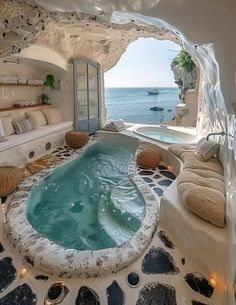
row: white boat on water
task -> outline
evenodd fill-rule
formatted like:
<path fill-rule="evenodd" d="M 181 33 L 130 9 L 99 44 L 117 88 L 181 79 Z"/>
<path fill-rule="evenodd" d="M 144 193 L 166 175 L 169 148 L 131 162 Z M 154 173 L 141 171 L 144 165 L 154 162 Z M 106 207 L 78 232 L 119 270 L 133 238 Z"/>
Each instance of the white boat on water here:
<path fill-rule="evenodd" d="M 159 93 L 158 89 L 156 88 L 154 89 L 153 89 L 149 91 L 148 90 L 148 95 L 158 95 Z"/>

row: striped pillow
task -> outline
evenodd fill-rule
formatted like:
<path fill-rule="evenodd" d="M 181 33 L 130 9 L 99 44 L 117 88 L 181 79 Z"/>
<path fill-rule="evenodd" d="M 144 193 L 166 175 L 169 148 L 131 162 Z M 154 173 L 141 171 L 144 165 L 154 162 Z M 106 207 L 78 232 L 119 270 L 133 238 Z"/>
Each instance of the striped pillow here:
<path fill-rule="evenodd" d="M 36 128 L 35 127 L 35 126 L 32 120 L 33 119 L 24 119 L 22 120 L 18 120 L 12 121 L 12 124 L 15 130 L 16 134 L 22 134 L 30 131 Z"/>

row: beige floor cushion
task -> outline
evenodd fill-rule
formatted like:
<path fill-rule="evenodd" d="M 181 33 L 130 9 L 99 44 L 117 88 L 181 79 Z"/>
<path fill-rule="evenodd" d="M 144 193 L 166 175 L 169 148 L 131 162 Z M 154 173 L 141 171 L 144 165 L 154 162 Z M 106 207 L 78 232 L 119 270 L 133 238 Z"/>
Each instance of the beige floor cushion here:
<path fill-rule="evenodd" d="M 162 157 L 158 150 L 156 149 L 144 149 L 137 155 L 137 159 L 136 160 L 137 164 L 143 168 L 148 168 L 146 169 L 152 168 L 156 168 L 160 163 L 162 159 Z"/>
<path fill-rule="evenodd" d="M 214 157 L 208 160 L 204 160 L 202 156 L 195 150 L 188 146 L 172 145 L 169 149 L 184 161 L 183 169 L 177 178 L 177 190 L 184 205 L 191 211 L 203 219 L 219 227 L 223 227 L 225 222 L 225 190 L 224 183 L 223 168 L 218 159 Z"/>
<path fill-rule="evenodd" d="M 43 112 L 46 118 L 47 122 L 49 125 L 58 123 L 62 121 L 63 120 L 62 115 L 59 109 L 55 108 L 45 108 L 47 109 L 43 109 Z"/>
<path fill-rule="evenodd" d="M 31 118 L 34 123 L 36 128 L 37 128 L 47 125 L 47 121 L 42 111 L 38 110 L 34 111 L 30 111 L 26 113 L 28 114 L 26 114 L 28 118 Z"/>
<path fill-rule="evenodd" d="M 20 168 L 13 166 L 0 166 L 0 197 L 4 197 L 7 196 L 15 190 L 20 182 L 22 178 L 22 173 Z"/>

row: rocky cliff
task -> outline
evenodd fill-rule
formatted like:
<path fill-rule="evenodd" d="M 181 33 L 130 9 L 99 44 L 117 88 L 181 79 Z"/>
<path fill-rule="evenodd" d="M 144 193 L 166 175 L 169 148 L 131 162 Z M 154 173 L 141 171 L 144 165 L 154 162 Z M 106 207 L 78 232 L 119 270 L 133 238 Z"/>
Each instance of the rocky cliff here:
<path fill-rule="evenodd" d="M 187 91 L 191 89 L 195 89 L 196 85 L 197 75 L 197 69 L 195 65 L 193 67 L 191 71 L 189 71 L 181 66 L 181 65 L 178 60 L 178 57 L 176 57 L 173 61 L 171 65 L 171 68 L 174 74 L 175 82 L 178 86 L 181 91 L 180 94 L 179 99 L 180 97 L 181 102 L 184 102 L 184 98 L 186 91 Z"/>

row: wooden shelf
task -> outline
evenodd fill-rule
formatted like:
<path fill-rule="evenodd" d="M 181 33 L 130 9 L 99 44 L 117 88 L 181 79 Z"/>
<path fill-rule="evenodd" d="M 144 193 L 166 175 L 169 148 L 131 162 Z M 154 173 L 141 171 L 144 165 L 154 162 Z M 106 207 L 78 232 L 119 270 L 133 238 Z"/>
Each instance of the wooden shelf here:
<path fill-rule="evenodd" d="M 40 107 L 51 106 L 51 104 L 36 104 L 31 106 L 17 107 L 10 107 L 0 108 L 0 112 L 8 111 L 17 110 L 22 110 L 31 108 Z"/>
<path fill-rule="evenodd" d="M 0 86 L 29 86 L 33 87 L 31 86 L 36 87 L 40 87 L 45 85 L 41 84 L 43 85 L 37 84 L 20 84 L 16 83 L 18 84 L 8 83 L 0 83 Z"/>

